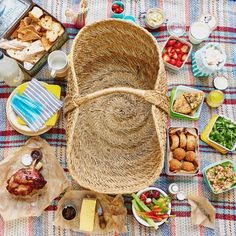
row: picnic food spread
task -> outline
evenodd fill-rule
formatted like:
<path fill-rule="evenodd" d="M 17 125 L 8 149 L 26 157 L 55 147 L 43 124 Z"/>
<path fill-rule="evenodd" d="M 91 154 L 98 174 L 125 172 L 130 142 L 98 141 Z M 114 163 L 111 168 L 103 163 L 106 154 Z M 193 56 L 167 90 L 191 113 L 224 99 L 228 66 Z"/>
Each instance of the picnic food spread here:
<path fill-rule="evenodd" d="M 213 115 L 202 134 L 193 121 L 204 119 L 201 115 L 206 103 L 212 110 L 223 104 L 229 83 L 226 76 L 222 75 L 213 76 L 212 91 L 207 91 L 206 102 L 201 81 L 197 87 L 179 85 L 172 88 L 169 97 L 165 69 L 170 71 L 169 77 L 174 73 L 178 73 L 191 62 L 192 75 L 198 79 L 203 78 L 210 80 L 210 76 L 223 68 L 226 62 L 226 52 L 220 43 L 205 43 L 196 49 L 193 45 L 203 43 L 216 27 L 217 20 L 212 14 L 205 14 L 189 27 L 188 38 L 183 40 L 178 34 L 171 34 L 161 49 L 154 36 L 144 28 L 155 30 L 166 23 L 168 28 L 179 20 L 167 19 L 164 11 L 160 8 L 147 9 L 144 13 L 145 25 L 141 25 L 141 20 L 127 14 L 128 6 L 121 1 L 114 1 L 109 7 L 111 19 L 103 20 L 87 25 L 75 37 L 69 55 L 59 49 L 69 37 L 62 23 L 38 5 L 30 3 L 10 26 L 4 30 L 0 40 L 0 80 L 10 86 L 16 87 L 9 96 L 6 105 L 6 118 L 13 130 L 26 136 L 31 136 L 22 147 L 7 154 L 6 158 L 0 162 L 0 196 L 1 202 L 0 213 L 5 221 L 15 220 L 23 217 L 40 216 L 45 208 L 53 201 L 58 201 L 52 225 L 65 229 L 92 234 L 123 233 L 127 232 L 126 221 L 127 216 L 126 201 L 127 195 L 132 206 L 132 213 L 137 222 L 141 225 L 155 229 L 177 217 L 174 210 L 177 201 L 188 201 L 192 208 L 192 223 L 212 228 L 215 220 L 216 210 L 205 197 L 189 195 L 181 185 L 182 181 L 195 181 L 190 178 L 202 173 L 205 183 L 213 194 L 221 194 L 236 188 L 236 169 L 233 161 L 227 160 L 214 163 L 202 168 L 201 157 L 202 147 L 199 143 L 199 134 L 203 141 L 223 155 L 234 151 L 236 147 L 236 122 L 223 115 Z M 46 133 L 56 125 L 58 118 L 66 125 L 66 164 L 68 168 L 63 169 L 52 148 L 40 135 Z M 66 9 L 65 16 L 71 18 L 76 28 L 82 28 L 86 23 L 86 17 L 89 10 L 87 0 L 81 0 L 78 10 Z M 48 64 L 47 72 L 50 76 L 50 83 L 43 82 L 33 77 L 43 66 L 47 60 Z M 67 80 L 67 93 L 61 92 L 61 87 L 54 84 L 54 77 L 61 78 L 60 84 Z M 160 188 L 151 185 L 161 177 L 165 174 L 167 186 Z M 182 119 L 183 123 L 177 126 L 170 125 L 169 118 Z M 80 191 L 70 182 L 65 172 L 69 173 L 79 186 Z M 4 5 L 4 10 L 0 9 L 0 15 L 4 15 L 5 9 L 13 6 Z M 175 175 L 180 178 L 177 182 L 173 182 Z M 60 115 L 63 106 L 64 116 Z M 23 78 L 29 80 L 23 84 Z M 201 206 L 206 203 L 206 210 Z M 180 26 L 188 29 L 184 24 Z"/>

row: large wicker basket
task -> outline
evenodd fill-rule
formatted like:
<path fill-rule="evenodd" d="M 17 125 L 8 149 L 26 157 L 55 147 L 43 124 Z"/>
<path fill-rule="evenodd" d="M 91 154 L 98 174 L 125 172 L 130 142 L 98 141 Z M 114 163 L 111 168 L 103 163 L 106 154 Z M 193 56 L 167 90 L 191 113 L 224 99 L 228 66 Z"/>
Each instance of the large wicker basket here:
<path fill-rule="evenodd" d="M 163 167 L 166 138 L 165 132 L 169 102 L 167 95 L 167 82 L 159 48 L 154 37 L 144 29 L 133 24 L 120 20 L 105 20 L 87 26 L 81 30 L 74 40 L 70 56 L 71 60 L 71 70 L 68 79 L 68 92 L 65 102 L 65 112 L 67 123 L 67 160 L 69 170 L 73 177 L 81 186 L 99 192 L 113 194 L 134 192 L 151 184 L 158 178 Z"/>

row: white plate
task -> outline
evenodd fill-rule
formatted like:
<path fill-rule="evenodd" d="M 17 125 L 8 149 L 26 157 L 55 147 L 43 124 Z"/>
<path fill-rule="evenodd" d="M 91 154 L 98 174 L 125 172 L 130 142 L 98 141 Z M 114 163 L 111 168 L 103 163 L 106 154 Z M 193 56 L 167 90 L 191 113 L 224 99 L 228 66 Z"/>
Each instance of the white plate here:
<path fill-rule="evenodd" d="M 37 136 L 42 134 L 48 131 L 52 128 L 52 126 L 48 126 L 44 125 L 41 129 L 36 132 L 32 131 L 27 125 L 23 125 L 18 122 L 17 120 L 17 116 L 15 112 L 13 110 L 11 105 L 11 101 L 14 95 L 17 93 L 19 85 L 18 87 L 14 89 L 14 90 L 9 97 L 6 104 L 6 112 L 7 118 L 9 122 L 13 129 L 22 134 L 29 136 Z M 30 83 L 28 82 L 24 83 L 26 84 Z M 42 81 L 41 83 L 43 83 Z"/>
<path fill-rule="evenodd" d="M 138 215 L 133 204 L 132 205 L 132 211 L 134 216 L 139 223 L 145 226 L 150 227 L 151 227 L 147 222 L 140 217 Z M 167 196 L 168 196 L 164 191 L 156 187 L 148 187 L 144 189 L 139 191 L 136 195 L 139 196 L 143 193 L 151 190 L 155 190 L 159 191 L 162 195 L 166 197 Z M 159 226 L 166 222 L 166 221 L 168 218 L 160 222 L 155 222 L 156 226 Z M 166 214 L 170 215 L 171 211 L 171 203 L 169 203 L 168 206 L 169 209 L 167 213 Z"/>

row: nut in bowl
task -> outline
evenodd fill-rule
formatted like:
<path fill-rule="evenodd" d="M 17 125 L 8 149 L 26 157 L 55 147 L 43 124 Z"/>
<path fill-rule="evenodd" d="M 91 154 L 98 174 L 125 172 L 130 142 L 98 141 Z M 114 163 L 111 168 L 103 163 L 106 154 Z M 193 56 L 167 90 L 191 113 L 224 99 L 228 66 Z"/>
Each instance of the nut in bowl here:
<path fill-rule="evenodd" d="M 165 45 L 162 51 L 162 58 L 164 62 L 165 65 L 169 68 L 176 71 L 180 70 L 183 67 L 192 51 L 192 45 L 188 42 L 179 38 L 174 36 L 170 36 L 165 44 Z"/>
<path fill-rule="evenodd" d="M 141 190 L 136 194 L 132 194 L 133 198 L 132 203 L 132 211 L 134 216 L 139 223 L 143 225 L 148 227 L 152 227 L 156 229 L 161 225 L 166 222 L 169 217 L 174 217 L 174 215 L 170 215 L 171 211 L 171 198 L 162 190 L 156 187 L 149 187 L 142 190 Z"/>
<path fill-rule="evenodd" d="M 204 100 L 205 95 L 203 91 L 196 89 L 184 86 L 177 86 L 172 90 L 171 95 L 171 112 L 170 110 L 171 117 L 177 118 L 181 118 L 191 120 L 198 120 L 200 116 L 201 111 Z"/>
<path fill-rule="evenodd" d="M 194 128 L 172 127 L 168 129 L 167 148 L 166 171 L 167 175 L 176 175 L 193 176 L 197 174 L 199 170 L 199 162 L 198 160 L 199 148 L 198 129 Z"/>
<path fill-rule="evenodd" d="M 214 194 L 218 194 L 223 193 L 232 189 L 236 188 L 236 167 L 235 167 L 233 162 L 229 160 L 224 160 L 212 164 L 204 168 L 202 172 L 203 172 L 204 179 L 208 186 Z"/>

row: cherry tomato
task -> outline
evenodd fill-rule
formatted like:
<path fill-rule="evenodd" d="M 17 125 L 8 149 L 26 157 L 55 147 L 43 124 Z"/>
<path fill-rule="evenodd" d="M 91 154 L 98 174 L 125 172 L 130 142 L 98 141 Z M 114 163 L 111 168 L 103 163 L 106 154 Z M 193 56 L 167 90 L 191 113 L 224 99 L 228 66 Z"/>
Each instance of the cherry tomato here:
<path fill-rule="evenodd" d="M 121 14 L 124 10 L 122 7 L 119 7 L 119 11 Z"/>
<path fill-rule="evenodd" d="M 118 8 L 121 7 L 117 4 L 113 4 L 115 5 L 112 5 L 112 8 L 113 10 Z"/>
<path fill-rule="evenodd" d="M 172 58 L 177 59 L 178 59 L 178 56 L 176 52 L 175 51 L 172 55 Z"/>

